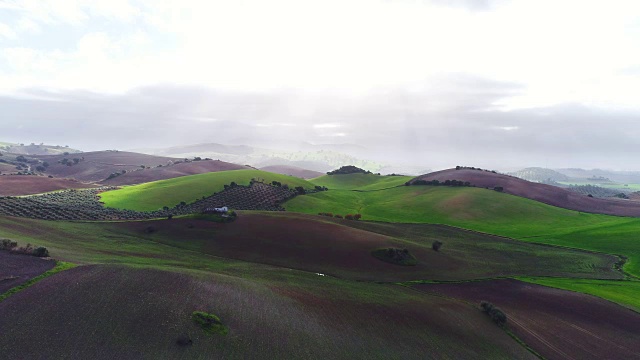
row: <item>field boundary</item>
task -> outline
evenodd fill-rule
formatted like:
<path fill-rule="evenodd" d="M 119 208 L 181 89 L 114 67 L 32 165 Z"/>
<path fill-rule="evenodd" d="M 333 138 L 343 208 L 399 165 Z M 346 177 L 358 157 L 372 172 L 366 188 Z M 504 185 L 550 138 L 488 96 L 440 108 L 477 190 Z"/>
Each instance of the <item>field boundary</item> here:
<path fill-rule="evenodd" d="M 8 290 L 4 293 L 0 295 L 0 302 L 6 299 L 12 295 L 25 289 L 38 282 L 43 279 L 60 272 L 71 269 L 77 266 L 77 265 L 73 263 L 60 261 L 56 261 L 56 266 L 53 268 L 43 273 L 38 276 L 33 278 L 22 284 Z"/>

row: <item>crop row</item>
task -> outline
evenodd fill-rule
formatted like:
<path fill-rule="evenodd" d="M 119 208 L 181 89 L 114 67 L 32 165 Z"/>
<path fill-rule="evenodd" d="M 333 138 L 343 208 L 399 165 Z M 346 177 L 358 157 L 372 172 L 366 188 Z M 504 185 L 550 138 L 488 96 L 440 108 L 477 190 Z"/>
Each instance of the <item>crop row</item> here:
<path fill-rule="evenodd" d="M 182 215 L 200 212 L 207 207 L 219 207 L 226 206 L 232 209 L 241 210 L 258 210 L 279 211 L 283 210 L 280 204 L 290 198 L 296 196 L 297 192 L 291 189 L 258 183 L 254 183 L 249 186 L 240 186 L 230 187 L 209 197 L 205 197 L 191 204 L 182 203 L 171 208 L 167 207 L 149 212 L 142 212 L 104 207 L 98 196 L 99 192 L 115 189 L 114 187 L 104 187 L 95 189 L 67 190 L 47 194 L 19 197 L 0 197 L 0 215 L 34 218 L 48 220 L 134 220 L 166 217 L 170 215 Z"/>

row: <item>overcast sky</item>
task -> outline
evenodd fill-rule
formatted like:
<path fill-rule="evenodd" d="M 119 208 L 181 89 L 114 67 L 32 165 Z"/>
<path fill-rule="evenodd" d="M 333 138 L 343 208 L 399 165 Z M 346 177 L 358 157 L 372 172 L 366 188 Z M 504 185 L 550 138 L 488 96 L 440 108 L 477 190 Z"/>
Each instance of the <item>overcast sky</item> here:
<path fill-rule="evenodd" d="M 635 155 L 640 149 L 640 1 L 386 0 L 256 1 L 0 0 L 0 141 L 63 143 L 84 150 L 138 148 L 208 142 L 248 145 L 294 141 L 360 144 L 377 153 L 396 156 L 433 168 L 464 164 L 494 168 L 528 166 L 640 169 Z"/>

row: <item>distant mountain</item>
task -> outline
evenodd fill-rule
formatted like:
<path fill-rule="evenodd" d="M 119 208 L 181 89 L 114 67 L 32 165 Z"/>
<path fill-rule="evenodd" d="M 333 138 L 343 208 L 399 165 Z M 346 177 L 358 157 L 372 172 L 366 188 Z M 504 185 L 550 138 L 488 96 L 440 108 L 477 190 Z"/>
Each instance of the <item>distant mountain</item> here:
<path fill-rule="evenodd" d="M 346 144 L 329 144 L 315 145 L 301 142 L 296 145 L 299 150 L 287 150 L 256 147 L 245 145 L 228 145 L 216 143 L 208 143 L 182 146 L 177 146 L 161 149 L 140 149 L 136 151 L 159 156 L 168 156 L 178 158 L 207 157 L 237 164 L 249 165 L 257 168 L 278 165 L 294 166 L 323 173 L 344 165 L 354 165 L 373 172 L 378 172 L 385 166 L 379 162 L 358 158 L 350 153 L 355 152 L 364 153 L 367 149 L 358 145 Z M 333 149 L 348 150 L 348 154 Z"/>
<path fill-rule="evenodd" d="M 551 169 L 536 167 L 531 167 L 523 169 L 508 174 L 528 181 L 537 182 L 546 182 L 550 180 L 554 182 L 565 181 L 569 181 L 569 176 L 566 175 Z"/>
<path fill-rule="evenodd" d="M 54 155 L 66 153 L 78 153 L 82 151 L 70 148 L 67 146 L 54 145 L 38 144 L 32 143 L 27 145 L 23 144 L 19 144 L 11 143 L 0 142 L 0 152 L 4 152 L 22 155 Z"/>
<path fill-rule="evenodd" d="M 610 182 L 615 182 L 625 184 L 629 184 L 633 183 L 636 184 L 640 183 L 640 171 L 621 171 L 597 169 L 589 169 L 591 170 L 576 168 L 564 168 L 555 170 L 566 175 L 575 180 L 581 180 L 585 182 L 592 181 L 595 183 Z"/>

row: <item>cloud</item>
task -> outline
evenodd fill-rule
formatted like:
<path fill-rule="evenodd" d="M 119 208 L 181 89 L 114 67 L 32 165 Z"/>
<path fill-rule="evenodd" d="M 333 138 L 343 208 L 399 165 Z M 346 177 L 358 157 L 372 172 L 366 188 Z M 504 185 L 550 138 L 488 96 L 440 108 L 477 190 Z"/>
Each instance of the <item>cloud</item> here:
<path fill-rule="evenodd" d="M 342 126 L 341 124 L 333 123 L 321 123 L 319 124 L 315 124 L 314 123 L 313 128 L 318 129 L 325 129 L 330 128 L 328 129 L 334 128 L 338 128 Z"/>

